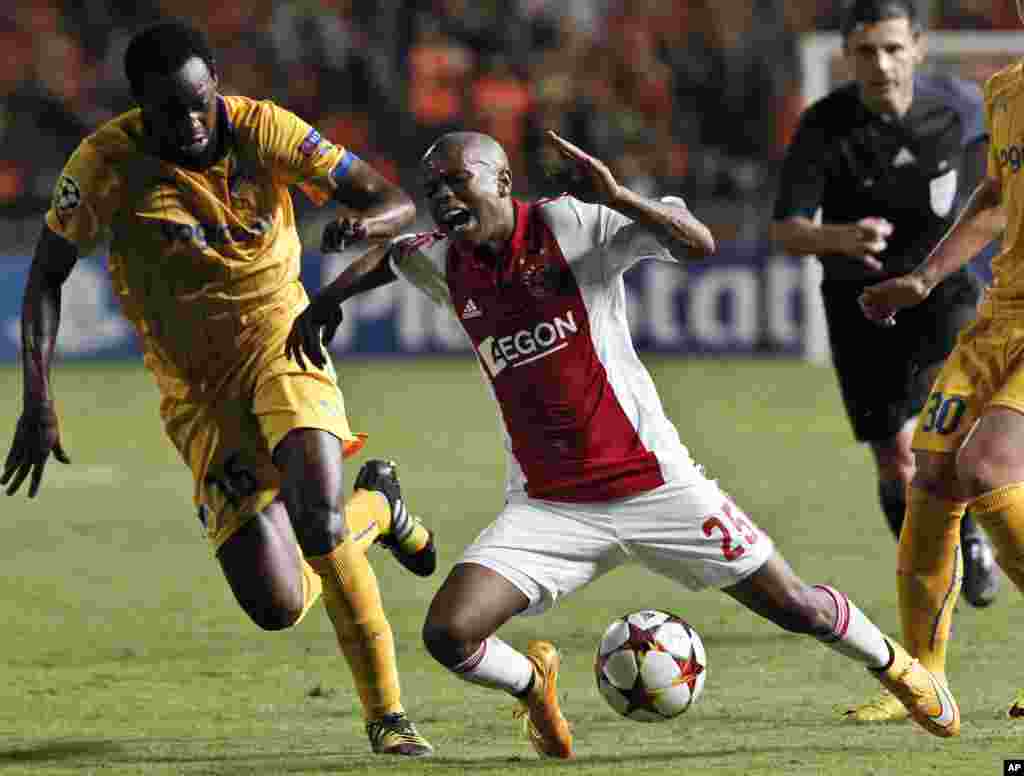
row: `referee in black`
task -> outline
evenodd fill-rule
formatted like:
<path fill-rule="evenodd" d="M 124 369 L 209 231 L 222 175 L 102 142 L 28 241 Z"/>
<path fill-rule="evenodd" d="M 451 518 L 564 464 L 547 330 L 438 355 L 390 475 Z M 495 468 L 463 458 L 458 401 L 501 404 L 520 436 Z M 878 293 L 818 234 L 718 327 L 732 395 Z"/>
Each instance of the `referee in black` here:
<path fill-rule="evenodd" d="M 949 76 L 916 73 L 924 53 L 923 31 L 912 0 L 854 0 L 841 26 L 845 57 L 854 79 L 807 108 L 785 155 L 771 231 L 773 241 L 791 255 L 818 255 L 823 267 L 822 291 L 833 361 L 844 402 L 856 439 L 869 445 L 876 461 L 880 503 L 891 529 L 898 538 L 915 461 L 910 446 L 916 415 L 922 410 L 939 367 L 953 347 L 958 331 L 973 319 L 982 288 L 979 280 L 966 268 L 944 280 L 925 302 L 881 326 L 866 320 L 857 301 L 863 287 L 917 267 L 954 221 L 960 192 L 971 192 L 984 172 L 988 141 L 978 86 Z M 973 606 L 988 606 L 997 594 L 999 579 L 990 544 L 968 515 L 962 521 L 961 542 L 964 565 L 963 597 Z"/>

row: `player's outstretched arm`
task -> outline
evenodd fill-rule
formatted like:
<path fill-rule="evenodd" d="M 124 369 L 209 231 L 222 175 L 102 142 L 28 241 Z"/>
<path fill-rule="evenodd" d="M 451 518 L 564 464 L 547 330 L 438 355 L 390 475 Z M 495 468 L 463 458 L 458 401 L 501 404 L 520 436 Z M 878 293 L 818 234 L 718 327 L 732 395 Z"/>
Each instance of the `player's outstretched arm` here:
<path fill-rule="evenodd" d="M 385 178 L 369 164 L 357 158 L 338 182 L 332 198 L 342 206 L 339 216 L 325 227 L 322 239 L 321 250 L 325 252 L 336 252 L 363 240 L 386 240 L 395 236 L 415 218 L 415 204 L 405 191 Z"/>
<path fill-rule="evenodd" d="M 8 495 L 14 495 L 26 478 L 30 476 L 28 495 L 31 499 L 38 491 L 46 463 L 51 453 L 59 462 L 71 463 L 62 446 L 57 415 L 50 386 L 50 369 L 55 349 L 60 316 L 61 289 L 78 258 L 77 247 L 44 226 L 30 270 L 23 301 L 21 322 L 23 381 L 23 410 L 16 427 L 15 437 L 5 463 L 0 481 Z"/>
<path fill-rule="evenodd" d="M 702 258 L 713 254 L 716 248 L 714 239 L 708 227 L 695 217 L 677 197 L 670 202 L 651 200 L 618 183 L 610 169 L 601 161 L 549 130 L 546 135 L 565 160 L 574 165 L 583 185 L 571 192 L 581 200 L 603 204 L 614 209 L 650 230 L 673 254 L 677 259 Z"/>
<path fill-rule="evenodd" d="M 865 288 L 859 299 L 862 310 L 869 319 L 880 322 L 889 319 L 900 310 L 917 304 L 924 300 L 941 281 L 962 267 L 983 249 L 1000 231 L 1004 223 L 1001 182 L 997 179 L 986 177 L 978 186 L 956 221 L 925 259 L 910 273 Z"/>
<path fill-rule="evenodd" d="M 326 364 L 325 348 L 332 340 L 343 319 L 341 304 L 347 299 L 395 281 L 397 277 L 391 268 L 388 258 L 390 243 L 382 243 L 355 260 L 330 284 L 322 288 L 294 322 L 286 343 L 286 355 L 305 369 L 304 356 L 320 369 Z"/>

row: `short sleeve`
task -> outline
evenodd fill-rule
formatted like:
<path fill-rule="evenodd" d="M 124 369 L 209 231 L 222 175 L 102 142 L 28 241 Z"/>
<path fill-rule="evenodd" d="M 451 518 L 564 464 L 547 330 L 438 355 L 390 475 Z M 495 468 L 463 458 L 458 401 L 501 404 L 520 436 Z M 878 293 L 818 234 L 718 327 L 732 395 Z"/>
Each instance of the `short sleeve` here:
<path fill-rule="evenodd" d="M 604 205 L 584 202 L 570 196 L 562 196 L 541 204 L 543 217 L 556 238 L 564 258 L 573 266 L 579 280 L 585 283 L 611 281 L 641 260 L 652 259 L 675 262 L 671 253 L 650 230 L 617 211 Z M 660 201 L 672 204 L 684 204 L 678 198 L 665 197 Z"/>
<path fill-rule="evenodd" d="M 293 113 L 269 101 L 259 103 L 259 117 L 256 122 L 256 139 L 262 160 L 276 178 L 289 185 L 297 185 L 316 205 L 322 205 L 330 198 L 340 178 L 344 176 L 356 157 L 343 146 L 335 144 L 323 137 L 319 131 Z"/>
<path fill-rule="evenodd" d="M 773 219 L 779 221 L 798 216 L 812 218 L 822 203 L 826 185 L 830 153 L 825 129 L 812 120 L 805 113 L 784 156 L 780 176 L 779 189 L 774 208 Z"/>
<path fill-rule="evenodd" d="M 678 263 L 671 253 L 648 228 L 636 223 L 616 210 L 602 206 L 600 216 L 600 244 L 602 248 L 601 255 L 606 277 L 613 278 L 623 273 L 642 260 L 653 260 L 671 263 Z M 685 203 L 681 198 L 673 196 L 660 197 L 662 203 L 685 208 Z"/>
<path fill-rule="evenodd" d="M 113 165 L 109 163 L 87 138 L 76 150 L 68 160 L 55 184 L 50 207 L 46 214 L 46 223 L 51 230 L 76 246 L 83 255 L 88 253 L 106 236 L 114 214 L 118 210 L 119 179 Z"/>

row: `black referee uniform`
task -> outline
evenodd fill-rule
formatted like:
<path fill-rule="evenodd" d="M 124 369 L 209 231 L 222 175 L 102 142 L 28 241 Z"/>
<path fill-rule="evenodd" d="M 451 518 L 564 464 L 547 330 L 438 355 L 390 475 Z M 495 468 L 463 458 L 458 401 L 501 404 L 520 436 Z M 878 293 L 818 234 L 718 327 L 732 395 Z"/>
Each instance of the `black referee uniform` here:
<path fill-rule="evenodd" d="M 929 366 L 942 362 L 952 349 L 958 331 L 974 317 L 982 285 L 967 267 L 945 279 L 922 304 L 899 313 L 896 327 L 884 328 L 865 319 L 857 300 L 863 287 L 911 270 L 921 262 L 953 223 L 961 196 L 971 193 L 963 184 L 964 173 L 977 174 L 968 161 L 987 139 L 981 92 L 977 85 L 948 76 L 917 74 L 914 79 L 913 101 L 904 117 L 883 116 L 870 111 L 861 102 L 855 82 L 837 89 L 807 109 L 785 156 L 773 219 L 779 222 L 795 216 L 813 217 L 820 208 L 823 223 L 854 223 L 867 216 L 887 219 L 894 227 L 885 251 L 875 257 L 885 265 L 883 273 L 871 272 L 856 259 L 843 255 L 820 255 L 824 273 L 822 291 L 833 358 L 844 402 L 857 440 L 867 443 L 891 438 L 922 409 L 930 388 Z"/>

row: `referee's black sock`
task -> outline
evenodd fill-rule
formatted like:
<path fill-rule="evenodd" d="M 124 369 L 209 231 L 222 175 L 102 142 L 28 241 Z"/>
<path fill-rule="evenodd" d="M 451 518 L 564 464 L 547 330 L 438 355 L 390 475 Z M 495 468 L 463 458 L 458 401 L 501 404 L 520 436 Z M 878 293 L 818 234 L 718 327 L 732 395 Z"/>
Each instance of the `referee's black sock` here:
<path fill-rule="evenodd" d="M 898 543 L 906 509 L 906 497 L 905 486 L 901 480 L 880 480 L 878 484 L 879 497 L 882 509 L 888 524 Z"/>

